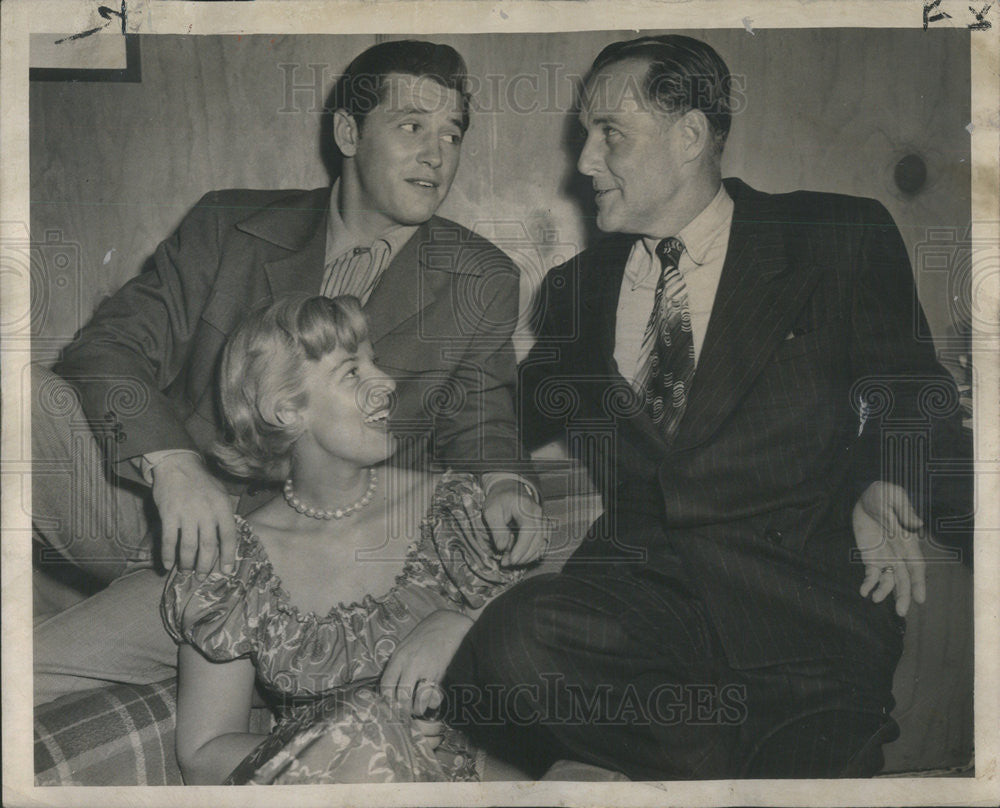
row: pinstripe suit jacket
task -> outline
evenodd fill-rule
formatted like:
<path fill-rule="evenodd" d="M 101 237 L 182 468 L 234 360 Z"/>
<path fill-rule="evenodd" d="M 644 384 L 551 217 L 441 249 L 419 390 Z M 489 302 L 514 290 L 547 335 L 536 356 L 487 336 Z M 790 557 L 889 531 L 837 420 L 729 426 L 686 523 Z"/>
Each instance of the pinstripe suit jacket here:
<path fill-rule="evenodd" d="M 613 352 L 618 295 L 633 236 L 613 236 L 549 272 L 538 297 L 538 342 L 521 367 L 520 415 L 529 447 L 563 436 L 586 464 L 604 497 L 606 511 L 570 563 L 635 563 L 653 568 L 664 554 L 680 555 L 720 637 L 731 665 L 748 668 L 801 660 L 847 656 L 890 673 L 900 650 L 901 625 L 887 603 L 877 606 L 857 594 L 864 567 L 852 558 L 851 508 L 861 492 L 874 480 L 902 478 L 919 458 L 883 465 L 883 443 L 893 424 L 908 424 L 922 436 L 927 426 L 935 436 L 960 425 L 954 384 L 937 362 L 932 345 L 914 339 L 914 333 L 926 333 L 903 242 L 888 212 L 873 200 L 817 193 L 763 194 L 734 179 L 725 181 L 735 206 L 727 254 L 685 414 L 673 445 L 666 446 L 616 367 Z M 955 406 L 926 406 L 930 389 Z"/>

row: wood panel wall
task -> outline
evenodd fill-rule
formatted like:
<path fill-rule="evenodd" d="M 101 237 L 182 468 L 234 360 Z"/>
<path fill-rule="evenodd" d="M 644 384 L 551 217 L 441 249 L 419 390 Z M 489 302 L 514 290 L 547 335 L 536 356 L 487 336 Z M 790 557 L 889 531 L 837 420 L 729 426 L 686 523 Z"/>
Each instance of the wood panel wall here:
<path fill-rule="evenodd" d="M 193 203 L 208 190 L 225 187 L 315 187 L 329 182 L 321 153 L 321 106 L 336 76 L 355 54 L 377 41 L 375 36 L 146 36 L 141 39 L 142 82 L 136 84 L 35 82 L 30 92 L 32 237 L 48 240 L 48 274 L 38 274 L 37 350 L 49 355 L 68 341 L 100 300 L 132 276 Z M 726 152 L 725 170 L 764 190 L 820 189 L 877 197 L 892 211 L 912 251 L 933 225 L 964 229 L 969 223 L 968 34 L 960 32 L 842 30 L 693 31 L 717 48 L 738 80 L 739 108 Z M 572 76 L 581 76 L 602 46 L 631 32 L 594 32 L 535 35 L 469 35 L 433 37 L 462 51 L 481 86 L 457 181 L 441 212 L 494 238 L 521 264 L 525 299 L 549 266 L 582 248 L 593 235 L 592 205 L 574 168 Z M 951 324 L 946 278 L 937 272 L 920 275 L 921 294 L 935 334 L 945 334 Z M 891 168 L 908 151 L 923 155 L 930 169 L 925 191 L 909 197 L 895 189 Z M 56 270 L 52 257 L 60 244 L 67 257 Z"/>

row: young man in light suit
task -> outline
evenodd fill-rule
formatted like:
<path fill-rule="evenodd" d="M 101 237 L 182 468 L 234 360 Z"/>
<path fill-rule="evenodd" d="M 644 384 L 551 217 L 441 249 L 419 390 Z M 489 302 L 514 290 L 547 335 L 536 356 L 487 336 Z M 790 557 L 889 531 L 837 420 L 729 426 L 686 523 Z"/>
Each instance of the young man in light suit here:
<path fill-rule="evenodd" d="M 226 338 L 248 312 L 289 291 L 356 295 L 363 304 L 380 364 L 397 380 L 394 428 L 409 441 L 398 456 L 411 464 L 439 463 L 483 473 L 487 519 L 510 564 L 523 564 L 540 555 L 544 544 L 537 493 L 516 472 L 521 452 L 513 416 L 514 355 L 510 339 L 518 314 L 518 272 L 510 260 L 491 243 L 459 225 L 435 215 L 455 177 L 470 111 L 465 62 L 452 47 L 402 40 L 373 46 L 355 59 L 342 76 L 336 94 L 333 135 L 342 158 L 342 171 L 331 187 L 307 191 L 220 191 L 207 194 L 158 248 L 148 268 L 103 303 L 60 360 L 37 384 L 33 425 L 36 462 L 68 465 L 85 419 L 100 429 L 83 437 L 93 461 L 69 491 L 36 480 L 34 510 L 41 540 L 101 582 L 115 581 L 99 595 L 52 618 L 36 630 L 36 703 L 107 681 L 144 683 L 170 676 L 176 651 L 159 622 L 157 603 L 163 580 L 151 569 L 154 533 L 145 522 L 150 496 L 114 485 L 121 478 L 149 486 L 160 528 L 162 563 L 207 572 L 217 563 L 226 572 L 236 549 L 231 494 L 242 493 L 241 512 L 251 508 L 255 492 L 227 486 L 206 464 L 206 452 L 218 435 L 215 372 Z M 331 491 L 330 503 L 350 502 L 364 491 Z M 78 395 L 83 409 L 67 412 L 54 405 Z M 93 440 L 98 438 L 109 473 L 105 479 Z M 60 529 L 41 528 L 55 516 Z"/>
<path fill-rule="evenodd" d="M 577 168 L 592 180 L 599 228 L 613 235 L 549 273 L 540 292 L 539 341 L 521 367 L 520 398 L 528 447 L 562 437 L 586 464 L 603 494 L 605 511 L 561 573 L 529 579 L 492 602 L 467 636 L 449 671 L 452 717 L 498 754 L 515 753 L 536 775 L 560 757 L 612 770 L 633 779 L 863 776 L 880 770 L 882 743 L 895 738 L 891 689 L 907 607 L 925 596 L 919 533 L 930 504 L 899 484 L 919 478 L 921 458 L 883 452 L 886 425 L 916 424 L 938 457 L 961 431 L 956 395 L 931 346 L 914 338 L 924 324 L 903 242 L 886 209 L 873 200 L 806 192 L 770 196 L 721 175 L 721 155 L 731 123 L 729 70 L 713 48 L 685 36 L 662 36 L 612 44 L 598 56 L 585 82 L 580 119 L 586 138 Z M 971 487 L 965 485 L 952 505 L 955 514 L 971 513 Z M 935 392 L 955 406 L 937 406 L 924 395 Z"/>

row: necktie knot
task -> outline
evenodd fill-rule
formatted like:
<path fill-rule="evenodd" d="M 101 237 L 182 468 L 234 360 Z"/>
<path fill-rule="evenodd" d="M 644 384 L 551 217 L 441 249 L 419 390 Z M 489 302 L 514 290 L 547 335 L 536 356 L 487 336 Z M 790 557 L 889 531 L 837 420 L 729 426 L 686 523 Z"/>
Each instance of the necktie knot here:
<path fill-rule="evenodd" d="M 684 249 L 684 245 L 682 241 L 675 237 L 671 237 L 661 240 L 656 247 L 655 252 L 661 263 L 661 267 L 673 266 L 677 267 L 680 256 Z"/>

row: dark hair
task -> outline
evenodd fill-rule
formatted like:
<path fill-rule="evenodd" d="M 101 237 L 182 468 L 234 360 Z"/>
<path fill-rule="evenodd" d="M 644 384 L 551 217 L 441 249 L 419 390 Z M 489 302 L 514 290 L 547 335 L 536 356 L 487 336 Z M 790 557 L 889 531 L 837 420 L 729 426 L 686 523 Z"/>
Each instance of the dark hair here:
<path fill-rule="evenodd" d="M 450 46 L 415 40 L 401 40 L 381 43 L 369 48 L 354 59 L 339 78 L 331 100 L 333 109 L 342 109 L 352 115 L 360 130 L 365 116 L 383 100 L 383 89 L 387 75 L 393 73 L 429 78 L 446 88 L 458 91 L 462 102 L 462 116 L 461 127 L 463 132 L 468 128 L 470 117 L 470 94 L 468 88 L 467 67 L 461 55 Z"/>
<path fill-rule="evenodd" d="M 641 87 L 646 99 L 665 112 L 683 114 L 691 110 L 699 110 L 704 114 L 710 124 L 717 148 L 721 152 L 731 127 L 731 76 L 725 63 L 715 50 L 705 43 L 690 37 L 678 35 L 663 35 L 646 37 L 611 44 L 603 49 L 595 60 L 585 80 L 585 86 L 589 85 L 596 74 L 609 65 L 628 59 L 646 60 L 649 65 Z"/>
<path fill-rule="evenodd" d="M 213 449 L 214 458 L 224 470 L 238 477 L 260 480 L 279 480 L 287 475 L 292 448 L 302 431 L 301 424 L 284 424 L 278 414 L 284 406 L 302 407 L 308 402 L 302 371 L 307 362 L 315 362 L 339 347 L 351 353 L 368 338 L 367 323 L 357 298 L 347 296 L 331 298 L 291 293 L 250 314 L 230 337 L 223 353 L 220 371 L 219 395 L 225 430 L 225 440 L 215 442 Z"/>

